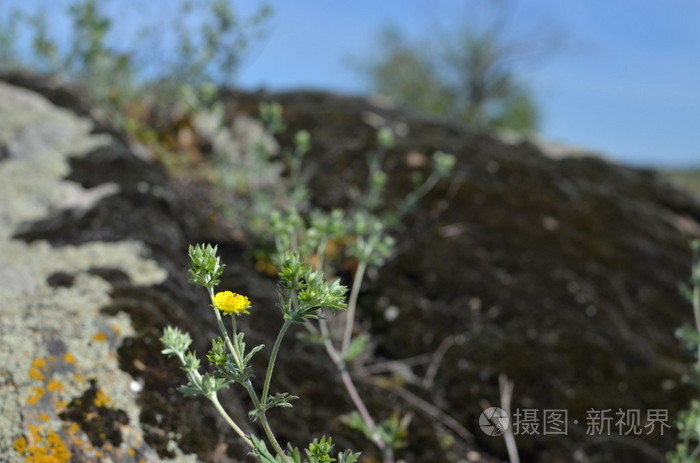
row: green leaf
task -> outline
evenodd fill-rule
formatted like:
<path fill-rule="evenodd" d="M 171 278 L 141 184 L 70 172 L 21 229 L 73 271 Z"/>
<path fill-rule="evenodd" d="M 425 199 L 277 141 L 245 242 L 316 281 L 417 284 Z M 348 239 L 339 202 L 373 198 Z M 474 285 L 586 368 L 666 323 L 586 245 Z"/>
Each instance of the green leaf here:
<path fill-rule="evenodd" d="M 361 334 L 353 339 L 348 347 L 347 353 L 343 357 L 343 361 L 347 363 L 351 361 L 364 352 L 368 343 L 368 338 L 365 334 Z"/>
<path fill-rule="evenodd" d="M 171 356 L 182 356 L 191 344 L 192 342 L 191 336 L 187 333 L 180 330 L 179 328 L 169 326 L 164 329 L 163 334 L 159 341 L 166 347 L 161 351 L 164 355 Z"/>
<path fill-rule="evenodd" d="M 345 450 L 342 454 L 338 454 L 338 463 L 354 463 L 358 461 L 361 455 L 361 453 L 359 452 L 355 453 L 349 450 Z"/>
<path fill-rule="evenodd" d="M 288 442 L 287 447 L 287 456 L 291 459 L 293 463 L 302 463 L 301 453 L 300 452 L 298 448 L 293 447 Z"/>
<path fill-rule="evenodd" d="M 191 382 L 187 384 L 179 387 L 178 389 L 183 395 L 187 397 L 196 396 L 203 396 L 205 395 L 201 388 L 202 387 Z"/>
<path fill-rule="evenodd" d="M 266 444 L 264 442 L 253 435 L 248 436 L 253 445 L 253 450 L 249 453 L 256 457 L 261 463 L 279 463 L 279 460 L 272 455 L 267 448 Z"/>
<path fill-rule="evenodd" d="M 265 347 L 265 346 L 266 345 L 262 344 L 255 347 L 244 357 L 243 362 L 247 365 L 255 354 L 259 351 Z"/>
<path fill-rule="evenodd" d="M 272 396 L 265 397 L 259 408 L 250 411 L 249 414 L 250 421 L 255 421 L 261 414 L 274 407 L 291 408 L 292 406 L 291 401 L 298 399 L 298 397 L 285 393 L 278 393 Z"/>

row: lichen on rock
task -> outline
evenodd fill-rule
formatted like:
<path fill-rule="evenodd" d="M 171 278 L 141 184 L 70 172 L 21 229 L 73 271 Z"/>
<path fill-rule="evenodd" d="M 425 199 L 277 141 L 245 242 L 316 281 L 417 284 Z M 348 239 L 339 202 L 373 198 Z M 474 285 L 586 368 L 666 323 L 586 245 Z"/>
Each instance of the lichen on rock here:
<path fill-rule="evenodd" d="M 103 458 L 121 461 L 160 461 L 158 454 L 145 443 L 132 377 L 120 369 L 116 352 L 125 337 L 133 334 L 131 319 L 124 313 L 106 315 L 100 309 L 109 303 L 112 286 L 92 270 L 102 268 L 120 269 L 134 285 L 149 286 L 163 282 L 168 274 L 149 255 L 148 249 L 139 241 L 91 242 L 55 247 L 43 240 L 28 242 L 13 237 L 24 223 L 44 219 L 66 208 L 87 209 L 106 194 L 80 201 L 75 199 L 88 190 L 62 180 L 70 173 L 70 157 L 78 157 L 111 141 L 108 136 L 92 134 L 93 122 L 53 105 L 41 96 L 29 91 L 0 82 L 0 145 L 6 155 L 0 160 L 0 262 L 0 334 L 3 347 L 0 351 L 0 388 L 3 397 L 0 407 L 0 447 L 3 451 L 2 461 L 17 462 L 33 456 L 55 457 L 57 461 L 92 461 Z M 101 400 L 85 405 L 93 414 L 88 416 L 88 421 L 103 413 L 110 417 L 111 434 L 89 436 L 87 421 L 77 419 L 81 402 L 89 391 Z M 58 271 L 70 276 L 67 284 L 53 285 L 48 282 Z M 181 461 L 194 461 L 180 452 L 175 452 Z M 106 195 L 113 194 L 118 190 L 107 188 Z"/>

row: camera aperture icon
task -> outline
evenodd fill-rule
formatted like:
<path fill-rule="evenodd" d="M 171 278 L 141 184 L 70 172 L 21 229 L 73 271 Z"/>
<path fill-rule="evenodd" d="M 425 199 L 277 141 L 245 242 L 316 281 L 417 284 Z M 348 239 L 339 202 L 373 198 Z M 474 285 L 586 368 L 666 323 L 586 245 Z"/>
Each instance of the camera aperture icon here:
<path fill-rule="evenodd" d="M 510 423 L 509 415 L 502 409 L 497 407 L 490 407 L 483 411 L 479 417 L 479 425 L 482 432 L 490 436 L 500 436 L 507 430 Z"/>

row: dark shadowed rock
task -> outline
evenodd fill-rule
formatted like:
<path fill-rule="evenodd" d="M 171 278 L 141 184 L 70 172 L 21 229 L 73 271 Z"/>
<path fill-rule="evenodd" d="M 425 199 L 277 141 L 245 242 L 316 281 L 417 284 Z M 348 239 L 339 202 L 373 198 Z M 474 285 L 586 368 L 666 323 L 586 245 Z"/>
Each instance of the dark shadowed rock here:
<path fill-rule="evenodd" d="M 407 390 L 439 407 L 470 430 L 482 448 L 506 458 L 503 440 L 485 436 L 478 428 L 478 418 L 485 404 L 498 405 L 498 376 L 505 373 L 515 384 L 514 408 L 536 410 L 539 435 L 519 435 L 517 440 L 523 461 L 597 461 L 664 461 L 663 454 L 674 446 L 675 432 L 650 426 L 647 413 L 668 413 L 669 426 L 693 394 L 680 380 L 688 365 L 673 330 L 692 319 L 688 303 L 679 295 L 678 284 L 688 279 L 690 260 L 688 240 L 700 233 L 700 206 L 687 194 L 671 187 L 654 172 L 621 166 L 591 155 L 550 156 L 533 141 L 468 130 L 453 123 L 403 111 L 379 108 L 359 99 L 316 93 L 293 93 L 276 95 L 230 95 L 239 111 L 253 112 L 259 101 L 276 100 L 284 106 L 288 137 L 301 128 L 312 134 L 313 153 L 308 162 L 315 203 L 325 209 L 349 204 L 348 192 L 366 179 L 365 152 L 374 148 L 375 128 L 366 122 L 377 121 L 407 130 L 385 161 L 390 175 L 389 204 L 395 204 L 409 192 L 411 173 L 425 169 L 410 167 L 409 159 L 441 150 L 456 154 L 458 161 L 454 178 L 441 183 L 408 218 L 404 227 L 397 232 L 399 253 L 371 279 L 362 296 L 361 313 L 376 342 L 376 358 L 395 361 L 394 378 Z M 544 435 L 544 410 L 568 410 L 568 436 Z M 610 435 L 587 435 L 589 420 L 604 410 L 613 418 Z M 624 422 L 631 424 L 636 410 L 640 411 L 640 435 L 629 434 Z M 417 461 L 429 461 L 421 444 L 408 444 Z M 412 433 L 439 435 L 438 426 L 413 426 Z M 414 367 L 415 358 L 426 359 Z"/>

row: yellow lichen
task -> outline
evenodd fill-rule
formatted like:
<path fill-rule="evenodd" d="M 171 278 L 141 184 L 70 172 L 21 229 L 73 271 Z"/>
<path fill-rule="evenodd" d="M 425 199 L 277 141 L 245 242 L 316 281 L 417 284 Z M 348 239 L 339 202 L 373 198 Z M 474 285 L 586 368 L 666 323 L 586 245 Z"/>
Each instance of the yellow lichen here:
<path fill-rule="evenodd" d="M 91 339 L 94 341 L 103 342 L 107 340 L 107 336 L 104 332 L 100 331 L 101 332 L 97 332 Z"/>
<path fill-rule="evenodd" d="M 32 389 L 33 393 L 34 394 L 27 399 L 27 404 L 32 405 L 34 405 L 39 402 L 44 395 L 45 394 L 45 390 L 43 388 L 39 387 L 33 387 Z"/>
<path fill-rule="evenodd" d="M 112 330 L 118 338 L 120 336 L 122 331 L 120 327 L 118 325 L 114 324 L 110 326 Z"/>
<path fill-rule="evenodd" d="M 72 353 L 66 353 L 64 356 L 64 362 L 67 364 L 75 364 L 76 362 L 76 360 Z"/>
<path fill-rule="evenodd" d="M 110 400 L 105 393 L 101 391 L 97 391 L 96 394 L 94 401 L 95 406 L 100 407 L 106 407 L 110 404 Z"/>
<path fill-rule="evenodd" d="M 42 381 L 46 378 L 45 377 L 41 371 L 37 368 L 32 368 L 28 371 L 28 375 L 30 379 L 37 381 Z"/>
<path fill-rule="evenodd" d="M 80 429 L 80 426 L 76 423 L 71 423 L 67 431 L 69 435 L 73 435 L 77 433 Z"/>
<path fill-rule="evenodd" d="M 46 367 L 46 360 L 43 358 L 35 358 L 32 362 L 32 366 L 33 368 L 42 369 Z"/>
<path fill-rule="evenodd" d="M 13 443 L 13 448 L 18 454 L 23 455 L 27 452 L 28 443 L 27 442 L 26 438 L 23 436 L 19 436 Z"/>
<path fill-rule="evenodd" d="M 39 415 L 38 414 L 38 419 L 44 422 L 46 422 L 50 420 L 51 418 L 48 414 L 44 413 L 43 413 Z"/>
<path fill-rule="evenodd" d="M 54 431 L 49 429 L 45 430 L 41 426 L 29 425 L 29 440 L 24 436 L 18 437 L 13 444 L 13 448 L 20 456 L 24 457 L 24 461 L 28 463 L 67 463 L 71 457 L 71 453 L 59 435 Z"/>
<path fill-rule="evenodd" d="M 48 382 L 47 387 L 48 391 L 54 393 L 52 392 L 62 391 L 65 389 L 64 385 L 60 382 L 54 379 L 52 379 Z"/>

